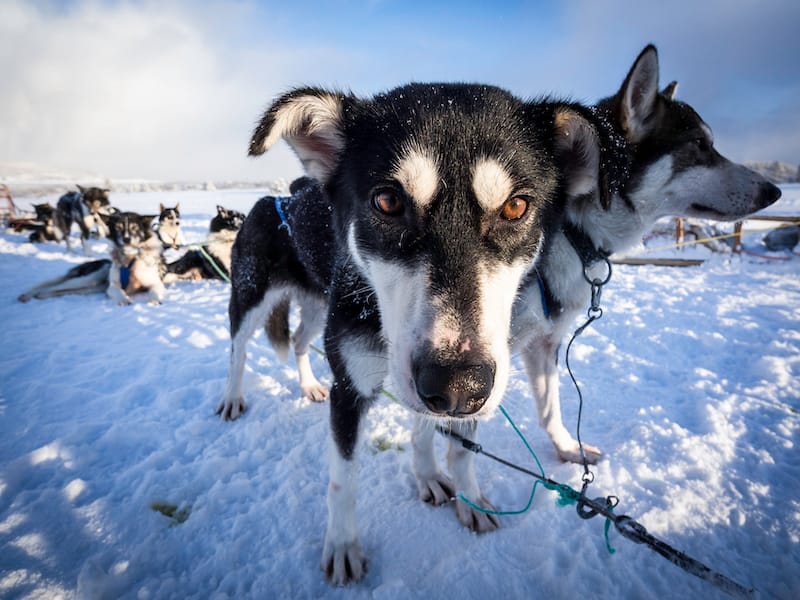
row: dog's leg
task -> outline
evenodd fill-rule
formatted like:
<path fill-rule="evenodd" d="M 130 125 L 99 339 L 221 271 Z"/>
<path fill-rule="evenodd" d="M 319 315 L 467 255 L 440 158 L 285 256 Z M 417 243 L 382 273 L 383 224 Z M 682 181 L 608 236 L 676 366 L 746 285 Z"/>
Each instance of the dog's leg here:
<path fill-rule="evenodd" d="M 166 291 L 163 282 L 160 280 L 156 282 L 149 288 L 148 293 L 149 299 L 151 304 L 158 305 L 162 304 Z"/>
<path fill-rule="evenodd" d="M 230 363 L 227 382 L 223 398 L 218 405 L 215 412 L 226 420 L 235 420 L 247 410 L 242 391 L 242 381 L 246 359 L 246 345 L 259 326 L 266 322 L 267 317 L 275 304 L 282 299 L 283 294 L 269 293 L 258 304 L 248 309 L 237 304 L 244 302 L 232 288 L 231 303 L 231 350 Z M 239 315 L 240 311 L 244 313 L 243 317 L 234 318 L 234 314 Z M 232 309 L 236 304 L 236 310 Z"/>
<path fill-rule="evenodd" d="M 131 305 L 131 300 L 124 290 L 120 287 L 119 282 L 116 283 L 110 282 L 106 289 L 106 293 L 109 298 L 119 306 Z"/>
<path fill-rule="evenodd" d="M 541 345 L 530 344 L 523 349 L 521 353 L 536 402 L 540 424 L 549 436 L 559 457 L 565 461 L 581 463 L 582 459 L 578 442 L 572 437 L 563 424 L 560 406 L 559 385 L 557 362 L 558 344 L 548 337 L 542 341 Z M 602 454 L 598 448 L 584 444 L 587 461 L 592 464 L 596 463 Z"/>
<path fill-rule="evenodd" d="M 412 433 L 413 463 L 413 469 L 417 483 L 420 499 L 434 505 L 440 505 L 450 501 L 454 496 L 454 486 L 450 478 L 440 471 L 435 458 L 434 443 L 434 437 L 435 431 L 434 422 L 419 415 L 415 415 Z"/>
<path fill-rule="evenodd" d="M 91 253 L 88 247 L 87 243 L 90 238 L 90 229 L 94 221 L 94 217 L 92 215 L 88 215 L 80 219 L 77 220 L 80 230 L 80 237 L 83 250 L 86 256 L 90 256 Z"/>
<path fill-rule="evenodd" d="M 483 509 L 494 510 L 494 508 L 481 492 L 474 469 L 474 453 L 466 449 L 461 443 L 454 439 L 450 439 L 447 454 L 448 467 L 453 479 L 456 491 L 461 493 L 474 504 Z M 456 497 L 456 511 L 460 522 L 473 531 L 480 533 L 494 531 L 500 526 L 496 515 L 489 514 L 474 508 Z M 477 428 L 477 421 L 469 420 L 451 424 L 454 431 L 458 432 L 461 436 L 474 442 L 476 438 Z"/>
<path fill-rule="evenodd" d="M 312 371 L 309 354 L 309 348 L 312 341 L 319 336 L 324 328 L 325 322 L 326 308 L 324 303 L 307 297 L 301 299 L 300 323 L 293 337 L 295 357 L 301 389 L 306 398 L 315 401 L 321 401 L 328 397 L 328 391 L 317 379 Z"/>
<path fill-rule="evenodd" d="M 321 561 L 321 568 L 332 583 L 339 586 L 358 581 L 366 574 L 367 562 L 360 544 L 356 519 L 356 503 L 359 466 L 357 452 L 362 403 L 352 397 L 355 393 L 352 386 L 335 384 L 331 391 L 331 440 L 329 456 L 329 482 L 327 498 L 328 519 Z"/>
<path fill-rule="evenodd" d="M 106 290 L 108 283 L 108 276 L 110 265 L 110 260 L 105 259 L 94 261 L 73 267 L 63 276 L 46 281 L 26 291 L 17 298 L 21 302 L 26 302 L 33 298 L 44 299 L 66 295 L 100 293 Z"/>

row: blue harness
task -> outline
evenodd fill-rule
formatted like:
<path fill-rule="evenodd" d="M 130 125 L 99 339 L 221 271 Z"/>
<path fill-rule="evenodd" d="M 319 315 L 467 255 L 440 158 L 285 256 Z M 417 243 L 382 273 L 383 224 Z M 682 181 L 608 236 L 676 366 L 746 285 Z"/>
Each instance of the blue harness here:
<path fill-rule="evenodd" d="M 126 266 L 120 268 L 120 284 L 122 289 L 126 290 L 129 284 L 130 280 L 130 272 L 132 267 L 136 261 L 136 257 Z"/>
<path fill-rule="evenodd" d="M 291 236 L 291 228 L 288 222 L 282 206 L 284 201 L 291 199 L 290 197 L 280 197 L 278 196 L 274 198 L 275 209 L 281 221 L 281 223 L 278 228 L 286 230 L 289 236 Z"/>

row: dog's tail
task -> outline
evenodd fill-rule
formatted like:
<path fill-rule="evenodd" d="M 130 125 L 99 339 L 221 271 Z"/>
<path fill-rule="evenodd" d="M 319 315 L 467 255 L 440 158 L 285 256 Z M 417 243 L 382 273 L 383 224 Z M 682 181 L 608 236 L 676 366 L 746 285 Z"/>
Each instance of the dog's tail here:
<path fill-rule="evenodd" d="M 273 347 L 281 360 L 286 361 L 288 358 L 290 346 L 289 314 L 290 306 L 290 302 L 289 298 L 285 298 L 276 304 L 269 316 L 265 325 L 265 332 Z"/>

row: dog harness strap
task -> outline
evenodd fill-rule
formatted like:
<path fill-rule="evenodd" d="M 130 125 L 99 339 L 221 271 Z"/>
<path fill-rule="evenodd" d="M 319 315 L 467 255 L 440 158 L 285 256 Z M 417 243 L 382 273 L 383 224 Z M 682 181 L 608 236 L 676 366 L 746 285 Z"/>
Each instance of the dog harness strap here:
<path fill-rule="evenodd" d="M 544 317 L 549 319 L 552 315 L 560 313 L 563 309 L 560 303 L 553 295 L 550 289 L 539 270 L 535 269 L 536 280 L 540 291 L 542 305 L 543 309 Z"/>
<path fill-rule="evenodd" d="M 284 201 L 289 200 L 291 197 L 284 197 L 276 196 L 274 199 L 275 207 L 281 222 L 278 229 L 285 229 L 290 237 L 291 235 L 291 228 L 287 220 L 282 206 Z"/>
<path fill-rule="evenodd" d="M 130 272 L 133 265 L 136 261 L 135 257 L 128 265 L 120 268 L 120 284 L 122 289 L 125 290 L 128 286 L 130 282 Z"/>
<path fill-rule="evenodd" d="M 593 265 L 608 258 L 611 253 L 601 248 L 597 248 L 585 231 L 569 221 L 565 221 L 562 226 L 562 231 L 578 255 L 585 268 Z"/>

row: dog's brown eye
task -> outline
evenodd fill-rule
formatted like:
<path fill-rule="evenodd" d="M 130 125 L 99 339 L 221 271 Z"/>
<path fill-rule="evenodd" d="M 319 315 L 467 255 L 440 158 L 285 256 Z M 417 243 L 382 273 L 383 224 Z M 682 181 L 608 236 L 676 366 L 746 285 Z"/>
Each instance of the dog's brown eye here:
<path fill-rule="evenodd" d="M 375 193 L 372 198 L 372 203 L 376 210 L 388 216 L 397 216 L 403 213 L 404 209 L 404 203 L 402 198 L 395 192 L 391 190 L 382 190 Z"/>
<path fill-rule="evenodd" d="M 501 215 L 503 219 L 512 221 L 520 219 L 526 213 L 528 206 L 528 201 L 521 197 L 516 196 L 506 201 L 501 210 Z"/>

